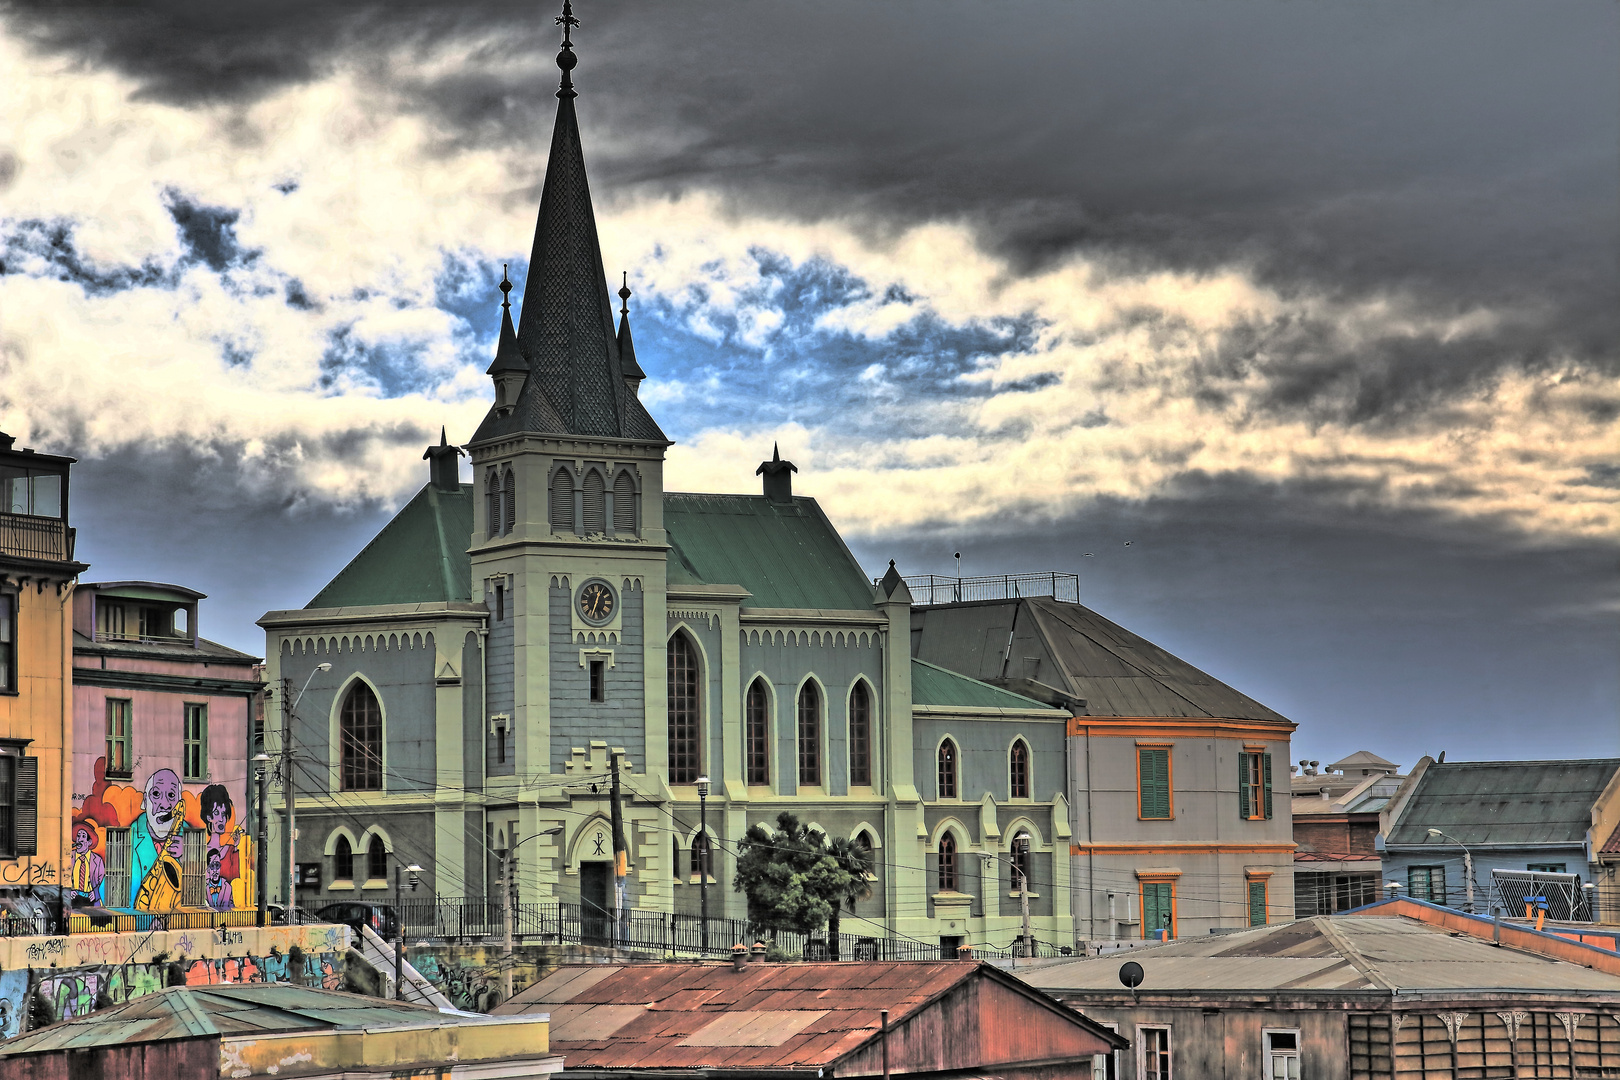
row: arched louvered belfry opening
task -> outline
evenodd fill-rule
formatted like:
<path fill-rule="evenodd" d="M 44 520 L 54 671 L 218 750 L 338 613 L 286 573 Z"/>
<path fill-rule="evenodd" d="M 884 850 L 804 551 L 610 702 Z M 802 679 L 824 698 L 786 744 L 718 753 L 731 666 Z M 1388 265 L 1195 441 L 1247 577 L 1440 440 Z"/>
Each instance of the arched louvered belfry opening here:
<path fill-rule="evenodd" d="M 505 471 L 504 480 L 504 516 L 502 528 L 503 534 L 510 534 L 515 527 L 516 511 L 516 489 L 514 472 L 509 468 Z"/>
<path fill-rule="evenodd" d="M 340 788 L 347 791 L 366 790 L 383 790 L 383 727 L 381 706 L 370 686 L 363 681 L 356 680 L 345 698 L 340 713 Z"/>
<path fill-rule="evenodd" d="M 1009 754 L 1009 796 L 1013 799 L 1030 799 L 1031 782 L 1030 777 L 1030 751 L 1023 738 L 1015 739 Z"/>
<path fill-rule="evenodd" d="M 700 735 L 700 665 L 696 647 L 685 633 L 677 632 L 669 640 L 667 650 L 667 688 L 669 779 L 674 784 L 694 784 L 701 774 Z"/>
<path fill-rule="evenodd" d="M 864 681 L 856 681 L 851 691 L 849 703 L 849 750 L 850 754 L 849 783 L 853 786 L 872 786 L 872 702 L 871 695 Z"/>
<path fill-rule="evenodd" d="M 600 471 L 594 468 L 587 471 L 582 490 L 582 532 L 586 535 L 600 535 L 607 533 L 606 510 L 606 486 Z"/>
<path fill-rule="evenodd" d="M 485 494 L 487 526 L 487 536 L 491 538 L 499 535 L 503 518 L 502 497 L 500 475 L 498 471 L 492 468 L 485 473 Z"/>
<path fill-rule="evenodd" d="M 638 518 L 638 499 L 633 478 L 629 470 L 621 470 L 615 479 L 613 487 L 613 532 L 622 535 L 633 535 L 637 534 Z"/>
<path fill-rule="evenodd" d="M 958 777 L 957 773 L 958 759 L 957 747 L 953 740 L 947 738 L 940 743 L 937 754 L 937 799 L 954 799 L 958 797 Z"/>
<path fill-rule="evenodd" d="M 553 475 L 550 487 L 549 523 L 553 532 L 575 532 L 574 486 L 572 474 L 566 466 L 559 466 Z"/>
<path fill-rule="evenodd" d="M 814 680 L 807 680 L 800 690 L 797 710 L 798 720 L 797 745 L 799 784 L 803 786 L 820 786 L 822 779 L 820 744 L 821 722 L 821 695 Z"/>
<path fill-rule="evenodd" d="M 750 683 L 745 702 L 745 757 L 746 783 L 753 785 L 768 785 L 770 781 L 769 742 L 770 718 L 770 697 L 764 680 L 761 676 Z"/>

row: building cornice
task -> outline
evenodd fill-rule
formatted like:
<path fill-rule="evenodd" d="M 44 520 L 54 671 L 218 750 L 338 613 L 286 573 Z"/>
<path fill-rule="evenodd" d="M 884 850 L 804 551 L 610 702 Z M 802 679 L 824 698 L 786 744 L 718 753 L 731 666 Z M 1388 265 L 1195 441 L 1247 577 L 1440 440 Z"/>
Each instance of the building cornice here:
<path fill-rule="evenodd" d="M 1298 728 L 1295 723 L 1236 718 L 1180 717 L 1104 717 L 1078 716 L 1070 719 L 1068 732 L 1071 736 L 1084 735 L 1127 737 L 1149 736 L 1166 738 L 1259 735 L 1272 739 L 1286 737 Z"/>
<path fill-rule="evenodd" d="M 458 601 L 385 605 L 269 611 L 257 621 L 257 625 L 267 630 L 311 630 L 323 627 L 351 627 L 356 624 L 401 623 L 419 624 L 447 621 L 469 621 L 487 619 L 488 609 L 482 604 Z"/>
<path fill-rule="evenodd" d="M 234 680 L 217 678 L 175 675 L 133 670 L 73 667 L 72 680 L 75 685 L 181 692 L 199 692 L 211 694 L 241 695 L 259 693 L 265 685 L 253 679 Z"/>

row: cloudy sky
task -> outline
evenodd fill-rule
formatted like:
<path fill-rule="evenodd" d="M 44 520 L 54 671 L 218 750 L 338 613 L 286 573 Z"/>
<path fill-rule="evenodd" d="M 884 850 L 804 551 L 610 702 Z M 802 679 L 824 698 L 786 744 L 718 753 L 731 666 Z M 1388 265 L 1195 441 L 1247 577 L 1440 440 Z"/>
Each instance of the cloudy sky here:
<path fill-rule="evenodd" d="M 670 488 L 748 492 L 775 439 L 874 574 L 894 557 L 906 573 L 1001 573 L 1055 569 L 1080 573 L 1083 601 L 1297 720 L 1296 756 L 1331 760 L 1362 747 L 1409 765 L 1420 755 L 1557 757 L 1620 754 L 1620 324 L 1619 10 L 1609 0 L 1301 3 L 1278 0 L 641 4 L 581 0 L 579 106 L 607 267 L 629 272 L 644 398 L 671 436 Z M 425 480 L 424 443 L 468 438 L 487 406 L 502 263 L 522 282 L 555 103 L 555 13 L 529 3 L 0 2 L 0 427 L 40 450 L 77 455 L 73 510 L 90 579 L 174 580 L 206 591 L 205 635 L 261 652 L 260 613 L 303 604 Z"/>

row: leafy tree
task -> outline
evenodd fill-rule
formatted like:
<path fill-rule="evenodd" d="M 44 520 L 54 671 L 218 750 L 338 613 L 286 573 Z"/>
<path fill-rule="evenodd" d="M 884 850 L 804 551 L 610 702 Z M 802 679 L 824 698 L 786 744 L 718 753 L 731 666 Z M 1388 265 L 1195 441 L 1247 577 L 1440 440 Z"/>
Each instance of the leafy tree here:
<path fill-rule="evenodd" d="M 873 860 L 870 852 L 847 838 L 839 837 L 827 841 L 826 853 L 836 864 L 842 876 L 831 900 L 832 910 L 829 920 L 829 944 L 831 959 L 839 960 L 840 915 L 845 908 L 853 914 L 856 902 L 870 897 L 872 892 L 869 878 Z"/>
<path fill-rule="evenodd" d="M 750 827 L 739 844 L 734 889 L 746 895 L 750 922 L 757 930 L 774 932 L 786 928 L 810 935 L 832 921 L 835 927 L 842 906 L 870 893 L 864 853 L 841 839 L 829 843 L 822 832 L 806 828 L 790 810 L 779 813 L 774 834 L 759 824 Z"/>

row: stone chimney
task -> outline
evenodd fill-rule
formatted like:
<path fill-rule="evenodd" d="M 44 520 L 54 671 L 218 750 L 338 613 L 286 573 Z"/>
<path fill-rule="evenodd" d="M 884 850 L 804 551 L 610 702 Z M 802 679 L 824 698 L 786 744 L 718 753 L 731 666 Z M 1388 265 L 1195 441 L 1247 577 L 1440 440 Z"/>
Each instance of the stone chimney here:
<path fill-rule="evenodd" d="M 797 471 L 796 467 L 791 461 L 784 461 L 780 458 L 779 447 L 773 443 L 773 457 L 771 461 L 763 462 L 756 470 L 756 475 L 763 475 L 763 492 L 768 501 L 775 503 L 792 504 L 791 474 Z"/>
<path fill-rule="evenodd" d="M 430 482 L 435 489 L 448 492 L 460 492 L 459 467 L 459 458 L 464 452 L 458 447 L 447 444 L 445 428 L 441 427 L 441 441 L 439 445 L 429 447 L 422 456 L 430 462 Z"/>

